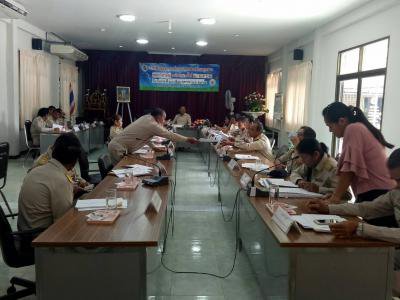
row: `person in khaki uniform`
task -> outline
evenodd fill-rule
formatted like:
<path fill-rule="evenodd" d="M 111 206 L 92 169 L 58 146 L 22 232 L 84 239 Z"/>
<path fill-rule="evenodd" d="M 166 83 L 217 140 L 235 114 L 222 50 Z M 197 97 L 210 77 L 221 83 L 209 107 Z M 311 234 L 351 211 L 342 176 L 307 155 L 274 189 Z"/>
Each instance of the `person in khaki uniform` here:
<path fill-rule="evenodd" d="M 113 123 L 114 124 L 110 127 L 109 140 L 112 140 L 113 138 L 123 132 L 123 123 L 122 116 L 118 114 L 115 114 L 112 119 Z"/>
<path fill-rule="evenodd" d="M 248 131 L 249 137 L 253 139 L 253 142 L 235 141 L 226 140 L 221 143 L 222 146 L 230 145 L 242 150 L 253 151 L 258 151 L 268 159 L 272 161 L 273 159 L 272 150 L 269 139 L 263 133 L 263 125 L 259 121 L 255 121 L 250 124 Z"/>
<path fill-rule="evenodd" d="M 146 144 L 150 144 L 150 141 L 153 136 L 160 136 L 176 142 L 180 141 L 183 142 L 188 142 L 192 144 L 198 143 L 197 139 L 190 137 L 186 137 L 169 131 L 162 126 L 165 122 L 166 114 L 164 110 L 156 107 L 150 114 L 142 116 L 123 130 L 118 136 L 114 137 L 108 145 L 108 149 L 113 163 L 115 165 L 121 160 L 126 153 L 131 153 L 139 149 Z"/>
<path fill-rule="evenodd" d="M 48 112 L 48 108 L 40 108 L 37 115 L 32 122 L 30 130 L 32 138 L 33 145 L 36 146 L 40 146 L 40 133 L 43 132 L 59 132 L 59 130 L 57 129 L 49 128 L 45 127 L 47 126 Z"/>
<path fill-rule="evenodd" d="M 298 154 L 296 150 L 297 145 L 304 139 L 308 138 L 312 138 L 314 139 L 316 138 L 316 134 L 314 130 L 310 127 L 306 126 L 303 126 L 299 128 L 299 129 L 296 133 L 296 134 L 290 137 L 293 147 L 287 151 L 287 152 L 276 159 L 275 164 L 279 164 L 282 162 L 289 161 L 286 165 L 289 174 L 294 170 L 298 168 L 302 165 L 302 163 L 301 159 L 292 159 L 299 155 Z"/>
<path fill-rule="evenodd" d="M 247 117 L 243 116 L 239 116 L 237 119 L 238 129 L 237 131 L 233 132 L 233 137 L 229 139 L 232 141 L 241 142 L 251 142 L 252 140 L 253 139 L 249 136 L 248 129 L 250 125 L 249 119 Z"/>
<path fill-rule="evenodd" d="M 179 109 L 179 113 L 175 116 L 172 122 L 172 124 L 182 125 L 185 126 L 191 126 L 192 120 L 191 122 L 191 117 L 187 112 L 186 114 L 186 110 L 185 106 L 181 106 Z"/>
<path fill-rule="evenodd" d="M 54 144 L 52 158 L 47 164 L 37 167 L 27 174 L 23 182 L 20 192 L 18 202 L 19 209 L 18 218 L 18 228 L 21 230 L 26 230 L 38 228 L 47 228 L 56 220 L 65 214 L 65 212 L 71 208 L 73 204 L 73 180 L 68 172 L 72 170 L 76 163 L 80 154 L 81 149 L 81 145 L 77 137 L 72 134 L 64 134 L 57 138 Z"/>
<path fill-rule="evenodd" d="M 315 139 L 308 138 L 303 140 L 297 145 L 296 150 L 302 160 L 303 164 L 292 172 L 290 178 L 292 182 L 309 191 L 324 194 L 332 194 L 338 183 L 338 176 L 336 175 L 337 169 L 337 162 L 327 154 L 328 149 L 325 144 L 319 142 Z M 348 190 L 342 200 L 351 200 L 351 195 Z"/>

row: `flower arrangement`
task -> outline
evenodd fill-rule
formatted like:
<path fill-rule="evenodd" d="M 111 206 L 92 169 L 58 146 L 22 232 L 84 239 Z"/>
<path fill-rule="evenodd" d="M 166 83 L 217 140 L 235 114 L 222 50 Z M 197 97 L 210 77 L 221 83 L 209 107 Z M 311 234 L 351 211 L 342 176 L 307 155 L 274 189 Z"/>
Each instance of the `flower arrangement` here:
<path fill-rule="evenodd" d="M 204 126 L 210 126 L 210 121 L 206 119 L 197 119 L 193 122 L 192 123 L 192 127 L 196 128 Z"/>
<path fill-rule="evenodd" d="M 265 104 L 265 100 L 261 94 L 256 92 L 252 92 L 244 98 L 245 104 L 248 110 L 248 111 L 255 112 L 266 111 L 262 108 Z"/>

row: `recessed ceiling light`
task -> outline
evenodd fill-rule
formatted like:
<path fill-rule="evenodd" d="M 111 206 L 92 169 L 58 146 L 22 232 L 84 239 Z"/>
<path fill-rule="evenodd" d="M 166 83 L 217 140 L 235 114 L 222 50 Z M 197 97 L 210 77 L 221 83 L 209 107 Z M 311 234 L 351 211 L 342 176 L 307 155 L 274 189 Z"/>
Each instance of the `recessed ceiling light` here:
<path fill-rule="evenodd" d="M 231 36 L 235 38 L 240 36 L 240 34 L 234 34 Z"/>
<path fill-rule="evenodd" d="M 216 22 L 217 21 L 213 18 L 202 18 L 198 19 L 199 22 L 204 25 L 214 25 Z"/>
<path fill-rule="evenodd" d="M 124 46 L 123 45 L 119 45 L 119 48 L 123 48 Z"/>
<path fill-rule="evenodd" d="M 225 49 L 223 49 L 223 52 L 227 52 L 227 50 Z"/>
<path fill-rule="evenodd" d="M 196 42 L 196 45 L 202 47 L 209 45 L 208 44 L 206 41 L 200 40 Z"/>
<path fill-rule="evenodd" d="M 168 31 L 168 34 L 172 34 L 173 32 L 172 31 Z"/>
<path fill-rule="evenodd" d="M 131 22 L 135 21 L 135 17 L 134 15 L 126 14 L 120 14 L 122 15 L 117 15 L 118 18 L 122 21 L 127 22 Z"/>
<path fill-rule="evenodd" d="M 175 47 L 171 47 L 171 50 L 175 50 Z"/>
<path fill-rule="evenodd" d="M 101 32 L 105 32 L 107 30 L 105 28 L 101 28 L 100 30 Z"/>
<path fill-rule="evenodd" d="M 142 39 L 137 39 L 136 41 L 137 43 L 142 45 L 147 44 L 148 44 L 149 41 L 146 39 L 140 38 Z"/>

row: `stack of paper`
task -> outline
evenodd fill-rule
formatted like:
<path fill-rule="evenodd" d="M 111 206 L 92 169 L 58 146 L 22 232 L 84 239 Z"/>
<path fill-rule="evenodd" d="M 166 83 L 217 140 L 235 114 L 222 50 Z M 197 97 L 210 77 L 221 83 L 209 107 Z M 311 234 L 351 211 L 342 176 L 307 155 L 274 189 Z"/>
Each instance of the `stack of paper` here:
<path fill-rule="evenodd" d="M 131 153 L 134 154 L 147 154 L 149 152 L 149 148 L 147 148 L 143 147 L 139 149 Z"/>
<path fill-rule="evenodd" d="M 268 168 L 269 166 L 265 164 L 248 163 L 243 163 L 242 166 L 244 168 L 246 168 L 257 172 Z"/>
<path fill-rule="evenodd" d="M 75 206 L 79 211 L 93 210 L 106 209 L 107 207 L 105 198 L 101 198 L 99 199 L 92 199 L 78 200 Z M 127 208 L 127 200 L 122 198 L 117 198 L 117 208 Z"/>
<path fill-rule="evenodd" d="M 329 225 L 320 225 L 315 222 L 317 220 L 334 220 L 338 222 L 342 222 L 347 220 L 337 215 L 332 215 L 310 214 L 300 214 L 302 215 L 297 215 L 291 216 L 292 219 L 300 224 L 303 228 L 308 229 L 312 229 L 319 232 L 330 232 Z"/>
<path fill-rule="evenodd" d="M 279 197 L 286 198 L 320 198 L 324 196 L 322 194 L 310 192 L 304 189 L 296 187 L 282 187 L 280 188 L 279 189 Z"/>
<path fill-rule="evenodd" d="M 273 178 L 261 178 L 260 177 L 259 182 L 263 187 L 269 188 L 270 185 L 278 185 L 279 187 L 283 187 L 294 188 L 298 187 L 298 186 L 290 181 L 287 181 L 283 179 Z"/>
<path fill-rule="evenodd" d="M 235 158 L 239 160 L 257 160 L 258 158 L 259 157 L 247 154 L 235 154 Z"/>
<path fill-rule="evenodd" d="M 119 178 L 121 178 L 125 177 L 126 174 L 130 174 L 134 176 L 141 176 L 150 174 L 154 168 L 143 165 L 135 164 L 133 165 L 127 165 L 125 169 L 115 169 L 110 172 L 110 173 L 115 175 Z"/>

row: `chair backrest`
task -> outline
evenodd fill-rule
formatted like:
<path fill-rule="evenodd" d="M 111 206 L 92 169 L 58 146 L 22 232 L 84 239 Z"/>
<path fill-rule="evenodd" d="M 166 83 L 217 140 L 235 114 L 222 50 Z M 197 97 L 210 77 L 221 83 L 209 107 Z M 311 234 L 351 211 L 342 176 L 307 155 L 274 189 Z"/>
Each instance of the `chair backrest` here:
<path fill-rule="evenodd" d="M 34 263 L 34 250 L 31 244 L 33 237 L 29 234 L 25 239 L 24 236 L 13 232 L 2 207 L 0 205 L 0 244 L 4 262 L 9 266 L 14 268 L 31 265 Z"/>
<path fill-rule="evenodd" d="M 31 129 L 32 122 L 30 120 L 26 120 L 24 123 L 24 130 L 26 146 L 29 147 L 27 148 L 31 147 L 32 142 Z"/>
<path fill-rule="evenodd" d="M 83 148 L 82 150 L 78 160 L 80 169 L 81 177 L 87 181 L 89 181 L 89 162 L 87 153 Z"/>
<path fill-rule="evenodd" d="M 114 166 L 111 161 L 109 154 L 102 154 L 98 159 L 98 165 L 99 169 L 102 179 L 104 179 Z"/>
<path fill-rule="evenodd" d="M 1 188 L 3 188 L 6 182 L 7 172 L 8 167 L 9 149 L 9 143 L 7 142 L 2 142 L 4 143 L 0 143 L 0 179 L 3 179 L 3 183 L 0 187 Z"/>
<path fill-rule="evenodd" d="M 273 149 L 275 145 L 276 140 L 273 138 L 271 140 L 270 138 L 271 149 Z"/>

